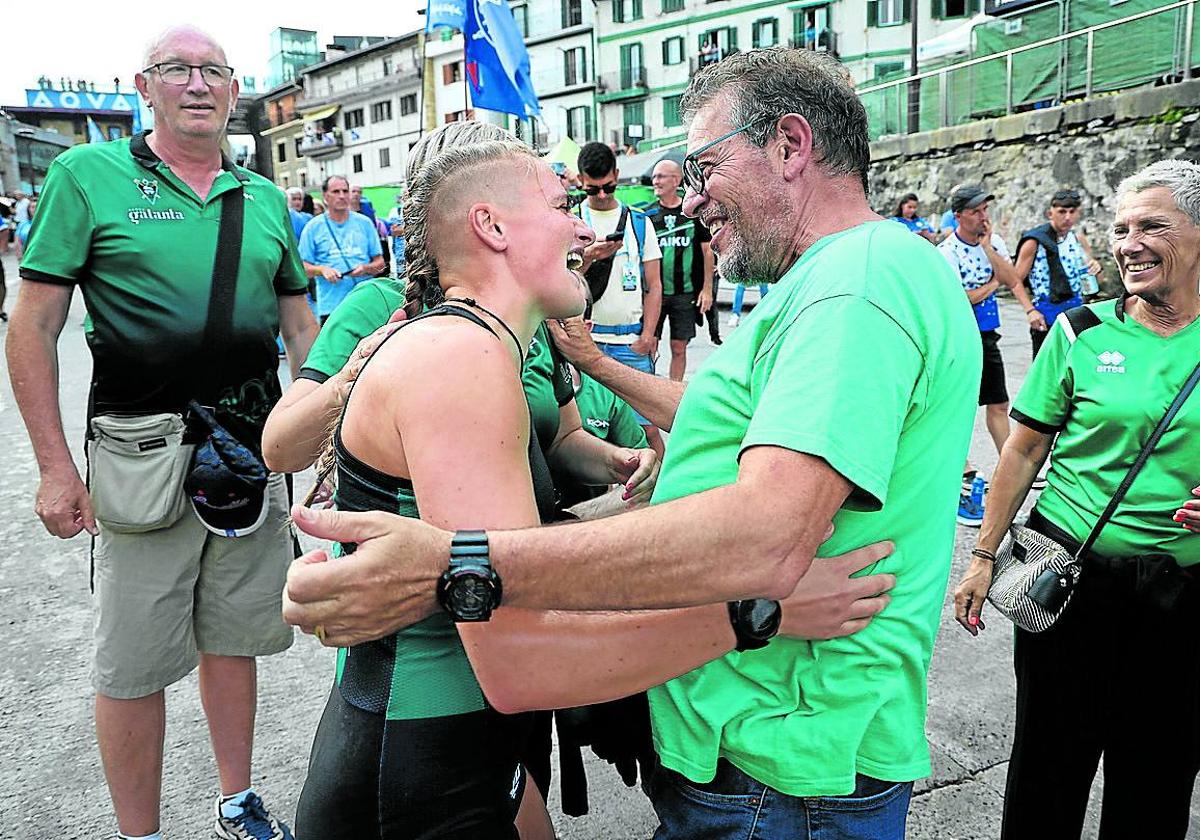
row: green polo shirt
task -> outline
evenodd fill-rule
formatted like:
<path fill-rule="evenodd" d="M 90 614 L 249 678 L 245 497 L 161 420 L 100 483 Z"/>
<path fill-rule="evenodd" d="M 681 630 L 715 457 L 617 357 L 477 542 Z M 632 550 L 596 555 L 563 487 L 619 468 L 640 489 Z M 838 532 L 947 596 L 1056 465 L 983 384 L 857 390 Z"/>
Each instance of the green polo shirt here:
<path fill-rule="evenodd" d="M 630 406 L 610 390 L 589 376 L 581 373 L 579 386 L 575 393 L 575 398 L 580 414 L 582 427 L 592 435 L 620 447 L 631 448 L 646 448 L 648 444 L 644 430 Z"/>
<path fill-rule="evenodd" d="M 385 277 L 370 279 L 355 286 L 322 326 L 301 369 L 300 377 L 322 383 L 337 373 L 346 363 L 361 340 L 385 324 L 396 310 L 404 307 L 404 283 Z"/>
<path fill-rule="evenodd" d="M 679 406 L 653 504 L 736 482 L 742 452 L 757 446 L 779 447 L 821 458 L 853 485 L 851 496 L 834 518 L 835 534 L 820 548 L 820 556 L 831 556 L 884 539 L 895 541 L 895 553 L 862 573 L 887 572 L 897 576 L 890 604 L 866 629 L 846 638 L 823 641 L 776 638 L 761 650 L 729 654 L 650 691 L 655 746 L 664 765 L 699 783 L 712 780 L 720 756 L 763 783 L 792 796 L 845 795 L 854 789 L 856 772 L 889 781 L 916 780 L 931 771 L 924 729 L 928 667 L 943 605 L 951 561 L 962 466 L 971 437 L 982 360 L 976 325 L 957 277 L 932 245 L 892 222 L 879 220 L 825 237 L 810 247 L 691 380 Z M 780 510 L 779 517 L 803 516 L 804 510 Z"/>
<path fill-rule="evenodd" d="M 278 297 L 304 294 L 308 283 L 296 251 L 284 197 L 273 183 L 226 160 L 207 197 L 202 200 L 157 157 L 140 134 L 131 139 L 73 147 L 55 159 L 49 168 L 20 272 L 24 280 L 81 287 L 91 324 L 86 336 L 93 357 L 92 396 L 94 413 L 181 411 L 191 397 L 213 405 L 243 441 L 256 444 L 263 422 L 280 393 L 277 373 Z M 244 191 L 245 215 L 230 346 L 206 349 L 203 344 L 223 195 L 236 190 Z"/>
<path fill-rule="evenodd" d="M 1101 322 L 1081 332 L 1072 343 L 1064 315 L 1055 321 L 1013 405 L 1012 416 L 1020 423 L 1043 433 L 1056 434 L 1046 486 L 1037 501 L 1037 511 L 1081 543 L 1087 536 L 1153 430 L 1200 359 L 1200 319 L 1169 337 L 1159 336 L 1124 312 L 1124 299 L 1088 305 Z M 1200 563 L 1200 539 L 1172 520 L 1175 511 L 1188 501 L 1197 482 L 1195 441 L 1200 433 L 1200 394 L 1186 401 L 1094 545 L 1099 554 L 1116 557 L 1155 553 L 1169 554 L 1183 567 Z"/>

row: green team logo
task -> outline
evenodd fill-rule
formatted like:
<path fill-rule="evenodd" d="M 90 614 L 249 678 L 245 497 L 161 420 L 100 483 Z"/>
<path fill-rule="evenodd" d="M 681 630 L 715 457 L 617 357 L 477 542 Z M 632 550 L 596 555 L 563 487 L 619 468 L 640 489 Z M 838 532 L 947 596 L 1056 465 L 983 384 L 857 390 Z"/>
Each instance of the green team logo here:
<path fill-rule="evenodd" d="M 143 198 L 147 200 L 151 205 L 155 204 L 158 198 L 158 184 L 157 180 L 143 178 L 141 179 L 133 179 L 133 183 L 138 189 Z"/>

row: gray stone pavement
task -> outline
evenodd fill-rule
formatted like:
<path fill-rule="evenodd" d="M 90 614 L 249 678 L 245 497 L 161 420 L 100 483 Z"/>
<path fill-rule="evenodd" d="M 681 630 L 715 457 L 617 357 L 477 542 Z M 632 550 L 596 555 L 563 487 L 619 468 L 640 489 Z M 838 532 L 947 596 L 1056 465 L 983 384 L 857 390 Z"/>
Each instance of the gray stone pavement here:
<path fill-rule="evenodd" d="M 109 838 L 115 827 L 92 732 L 89 668 L 91 615 L 88 588 L 88 542 L 81 537 L 64 543 L 47 535 L 31 512 L 38 471 L 5 374 L 0 379 L 0 451 L 5 455 L 0 478 L 0 602 L 0 628 L 9 651 L 0 664 L 0 839 Z M 934 775 L 918 784 L 909 819 L 908 838 L 948 840 L 997 838 L 1012 720 L 1011 632 L 998 618 L 979 639 L 971 639 L 952 622 L 948 592 L 941 633 L 931 667 L 927 732 L 933 757 Z M 309 743 L 331 682 L 334 657 L 310 638 L 301 636 L 287 653 L 261 661 L 254 783 L 276 813 L 291 818 L 305 772 Z M 163 827 L 166 838 L 208 838 L 216 780 L 194 674 L 168 690 L 167 754 L 163 788 Z M 563 840 L 649 838 L 656 821 L 641 793 L 624 787 L 606 764 L 590 762 L 592 813 L 574 820 L 555 814 Z M 73 445 L 82 440 L 85 402 L 90 365 L 81 330 L 83 307 L 77 296 L 60 344 L 62 401 L 67 435 Z M 1019 309 L 1006 304 L 1003 347 L 1013 394 L 1025 375 L 1030 349 Z M 975 462 L 989 473 L 996 457 L 979 417 L 972 451 Z M 964 567 L 974 533 L 958 529 L 952 583 Z M 713 350 L 702 333 L 689 354 L 691 370 Z M 16 264 L 6 256 L 11 311 Z M 1200 838 L 1200 809 L 1194 806 L 1191 836 Z M 1095 836 L 1098 799 L 1093 805 L 1086 836 Z"/>

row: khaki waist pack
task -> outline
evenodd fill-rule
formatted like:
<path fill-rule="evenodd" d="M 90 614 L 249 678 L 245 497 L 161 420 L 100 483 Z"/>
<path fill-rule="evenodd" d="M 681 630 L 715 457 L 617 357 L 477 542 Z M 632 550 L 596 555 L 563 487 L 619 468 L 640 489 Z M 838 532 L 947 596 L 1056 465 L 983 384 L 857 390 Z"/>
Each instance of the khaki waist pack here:
<path fill-rule="evenodd" d="M 180 414 L 164 413 L 138 416 L 106 415 L 94 417 L 91 422 L 91 437 L 87 445 L 89 468 L 89 490 L 96 519 L 101 525 L 115 532 L 138 533 L 169 527 L 179 520 L 188 507 L 183 487 L 195 447 L 183 443 L 185 424 Z"/>

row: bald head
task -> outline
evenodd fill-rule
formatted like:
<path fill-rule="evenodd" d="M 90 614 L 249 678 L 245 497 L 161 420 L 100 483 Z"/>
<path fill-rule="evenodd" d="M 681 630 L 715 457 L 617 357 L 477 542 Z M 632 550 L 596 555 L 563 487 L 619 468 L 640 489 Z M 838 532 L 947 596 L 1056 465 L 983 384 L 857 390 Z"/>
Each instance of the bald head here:
<path fill-rule="evenodd" d="M 682 170 L 679 164 L 672 160 L 661 160 L 655 166 L 652 173 L 651 180 L 654 192 L 661 205 L 669 207 L 675 207 L 682 203 L 682 198 L 677 194 L 682 181 Z"/>
<path fill-rule="evenodd" d="M 220 62 L 227 65 L 228 61 L 224 50 L 216 40 L 206 32 L 192 25 L 185 24 L 169 27 L 158 34 L 147 46 L 144 56 L 142 67 L 148 67 L 170 56 L 177 43 L 183 43 L 189 45 L 206 44 L 220 56 Z"/>
<path fill-rule="evenodd" d="M 653 175 L 657 175 L 661 174 L 675 177 L 682 180 L 682 169 L 680 165 L 673 160 L 666 159 L 658 162 L 655 166 L 653 171 Z"/>

